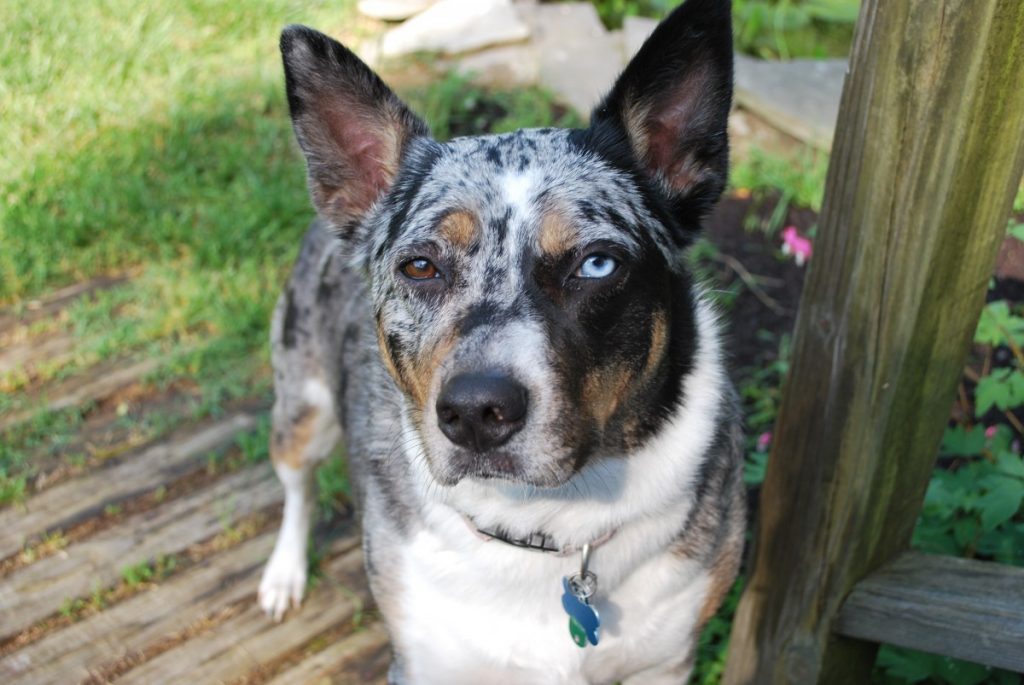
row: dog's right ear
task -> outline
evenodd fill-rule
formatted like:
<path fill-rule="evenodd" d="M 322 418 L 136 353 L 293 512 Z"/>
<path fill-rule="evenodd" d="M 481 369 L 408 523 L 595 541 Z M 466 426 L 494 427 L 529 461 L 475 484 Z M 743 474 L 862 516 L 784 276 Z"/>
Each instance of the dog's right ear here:
<path fill-rule="evenodd" d="M 403 151 L 411 138 L 430 135 L 427 126 L 409 110 L 372 70 L 347 48 L 325 35 L 304 26 L 293 25 L 283 29 L 280 44 L 284 65 L 287 96 L 296 137 L 306 157 L 309 186 L 315 208 L 344 237 L 351 234 L 358 221 L 381 195 L 389 189 L 399 168 Z"/>

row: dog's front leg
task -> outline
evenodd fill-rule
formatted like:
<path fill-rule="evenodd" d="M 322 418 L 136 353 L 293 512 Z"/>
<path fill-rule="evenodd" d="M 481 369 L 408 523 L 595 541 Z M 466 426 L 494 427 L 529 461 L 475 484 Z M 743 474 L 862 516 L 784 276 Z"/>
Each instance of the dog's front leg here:
<path fill-rule="evenodd" d="M 285 497 L 281 528 L 272 554 L 265 569 L 259 588 L 259 603 L 261 608 L 276 621 L 280 621 L 290 605 L 296 607 L 301 603 L 307 579 L 307 547 L 314 502 L 313 471 L 315 465 L 307 461 L 296 468 L 284 463 L 275 463 L 274 467 L 285 490 Z"/>

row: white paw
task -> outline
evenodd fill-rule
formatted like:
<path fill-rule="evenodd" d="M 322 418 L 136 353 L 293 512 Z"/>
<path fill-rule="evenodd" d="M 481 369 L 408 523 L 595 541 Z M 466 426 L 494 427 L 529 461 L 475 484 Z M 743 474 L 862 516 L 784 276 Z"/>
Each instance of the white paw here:
<path fill-rule="evenodd" d="M 296 608 L 300 606 L 307 582 L 306 561 L 304 555 L 280 554 L 275 550 L 264 571 L 258 590 L 258 603 L 262 610 L 275 621 L 280 621 L 290 606 Z"/>

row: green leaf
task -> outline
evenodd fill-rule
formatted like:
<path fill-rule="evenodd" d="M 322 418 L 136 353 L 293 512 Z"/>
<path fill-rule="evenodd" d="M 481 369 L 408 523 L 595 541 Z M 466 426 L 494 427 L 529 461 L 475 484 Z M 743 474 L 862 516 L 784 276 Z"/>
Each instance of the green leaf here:
<path fill-rule="evenodd" d="M 961 549 L 975 544 L 978 537 L 979 525 L 977 520 L 973 517 L 957 519 L 953 525 L 954 538 Z"/>
<path fill-rule="evenodd" d="M 930 655 L 910 650 L 884 645 L 878 651 L 877 663 L 889 676 L 901 679 L 911 683 L 923 681 L 932 675 L 932 662 L 935 658 Z"/>
<path fill-rule="evenodd" d="M 1024 479 L 1024 457 L 1011 451 L 1005 451 L 998 453 L 996 459 L 996 465 L 999 471 L 1002 473 Z"/>
<path fill-rule="evenodd" d="M 949 526 L 945 521 L 934 521 L 926 517 L 921 519 L 915 529 L 913 536 L 913 547 L 918 550 L 927 553 L 951 555 L 955 556 L 962 555 L 963 549 L 956 544 Z"/>
<path fill-rule="evenodd" d="M 1004 300 L 999 300 L 988 304 L 982 311 L 975 334 L 975 343 L 996 346 L 1006 344 L 1011 340 L 1018 345 L 1024 342 L 1024 319 L 1015 315 L 1010 311 L 1009 304 Z"/>
<path fill-rule="evenodd" d="M 940 477 L 933 477 L 927 488 L 924 503 L 924 507 L 931 513 L 942 516 L 947 516 L 956 508 L 960 498 L 948 488 L 944 478 Z"/>
<path fill-rule="evenodd" d="M 984 681 L 989 676 L 989 670 L 985 667 L 977 664 L 945 657 L 936 660 L 935 664 L 938 668 L 933 672 L 946 680 L 952 685 L 976 685 Z"/>
<path fill-rule="evenodd" d="M 957 425 L 945 431 L 942 441 L 941 451 L 944 456 L 972 456 L 980 454 L 985 446 L 985 428 L 981 425 L 976 425 L 968 430 L 961 425 Z"/>
<path fill-rule="evenodd" d="M 1024 374 L 1017 370 L 1008 368 L 1001 368 L 980 379 L 976 388 L 976 405 L 975 410 L 976 416 L 981 417 L 994 406 L 1003 411 L 1015 408 L 1024 403 Z"/>
<path fill-rule="evenodd" d="M 1016 223 L 1011 220 L 1008 230 L 1009 235 L 1017 240 L 1024 241 L 1024 223 Z"/>
<path fill-rule="evenodd" d="M 989 448 L 992 453 L 998 453 L 1011 450 L 1011 448 L 1015 433 L 1007 426 L 1003 424 L 997 424 L 995 433 L 989 442 Z"/>
<path fill-rule="evenodd" d="M 982 526 L 986 532 L 991 531 L 1014 516 L 1020 508 L 1022 500 L 1024 500 L 1024 486 L 1016 480 L 1007 479 L 978 499 L 977 506 L 980 510 Z"/>
<path fill-rule="evenodd" d="M 744 482 L 748 485 L 756 485 L 762 483 L 765 476 L 769 454 L 766 452 L 753 452 L 748 454 L 744 471 Z"/>

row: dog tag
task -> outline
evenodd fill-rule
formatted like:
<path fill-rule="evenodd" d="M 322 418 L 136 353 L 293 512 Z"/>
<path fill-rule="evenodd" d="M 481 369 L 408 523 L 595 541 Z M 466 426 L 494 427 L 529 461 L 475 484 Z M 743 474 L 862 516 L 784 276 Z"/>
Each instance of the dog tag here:
<path fill-rule="evenodd" d="M 590 603 L 590 599 L 597 591 L 597 576 L 587 569 L 590 551 L 589 545 L 584 545 L 580 573 L 562 578 L 563 590 L 562 605 L 569 617 L 569 632 L 575 644 L 581 648 L 585 648 L 588 642 L 592 645 L 597 645 L 599 640 L 600 618 L 598 612 Z"/>

